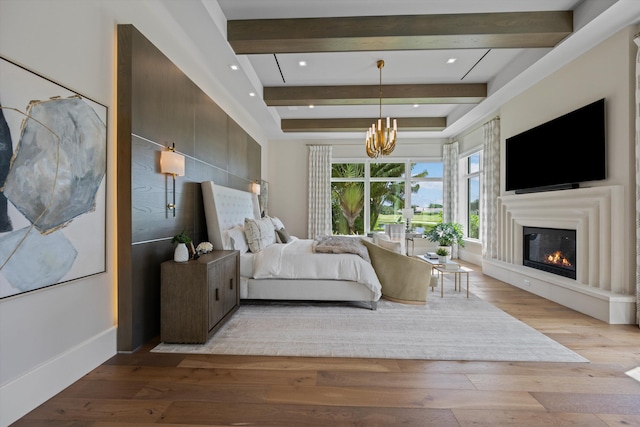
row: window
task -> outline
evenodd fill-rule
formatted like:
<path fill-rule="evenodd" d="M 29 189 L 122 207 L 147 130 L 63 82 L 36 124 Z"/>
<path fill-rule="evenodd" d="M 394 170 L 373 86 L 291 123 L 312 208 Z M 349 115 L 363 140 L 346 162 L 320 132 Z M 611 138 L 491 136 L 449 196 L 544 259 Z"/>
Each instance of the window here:
<path fill-rule="evenodd" d="M 405 223 L 402 212 L 405 207 L 413 209 L 413 216 L 410 220 L 410 228 L 420 231 L 442 221 L 443 177 L 443 166 L 441 161 L 413 160 L 386 162 L 368 160 L 363 163 L 359 162 L 347 163 L 333 163 L 331 184 L 332 190 L 332 230 L 334 234 L 364 234 L 383 230 L 386 224 Z"/>
<path fill-rule="evenodd" d="M 331 191 L 332 205 L 332 228 L 333 234 L 364 234 L 364 211 L 363 211 L 365 196 L 364 188 L 365 182 L 364 177 L 365 167 L 365 163 L 336 163 L 332 165 Z"/>
<path fill-rule="evenodd" d="M 482 152 L 476 152 L 465 158 L 465 167 L 463 170 L 463 177 L 466 184 L 465 194 L 466 204 L 466 222 L 467 238 L 474 239 L 480 239 L 480 205 L 481 183 L 480 179 L 482 159 Z"/>

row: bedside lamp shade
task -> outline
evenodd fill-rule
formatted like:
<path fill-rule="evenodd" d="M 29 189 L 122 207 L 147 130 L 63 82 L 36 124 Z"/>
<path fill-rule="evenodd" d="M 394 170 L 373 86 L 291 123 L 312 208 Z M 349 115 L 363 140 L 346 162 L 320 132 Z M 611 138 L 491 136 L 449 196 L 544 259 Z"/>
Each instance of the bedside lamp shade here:
<path fill-rule="evenodd" d="M 168 174 L 175 176 L 185 176 L 185 157 L 182 155 L 170 150 L 160 152 L 160 163 L 161 173 Z"/>
<path fill-rule="evenodd" d="M 257 195 L 260 195 L 261 191 L 261 187 L 259 183 L 257 181 L 253 183 L 252 182 L 251 192 Z"/>
<path fill-rule="evenodd" d="M 414 214 L 414 210 L 411 208 L 406 208 L 401 210 L 402 212 L 402 217 L 405 219 L 409 219 L 413 218 Z"/>

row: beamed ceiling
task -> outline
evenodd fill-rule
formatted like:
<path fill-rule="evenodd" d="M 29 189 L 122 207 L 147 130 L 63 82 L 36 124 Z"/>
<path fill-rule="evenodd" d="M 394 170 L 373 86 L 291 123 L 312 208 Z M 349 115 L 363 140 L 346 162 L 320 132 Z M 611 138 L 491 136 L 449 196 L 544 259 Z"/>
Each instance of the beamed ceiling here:
<path fill-rule="evenodd" d="M 366 0 L 201 0 L 214 20 L 220 11 L 224 25 L 217 24 L 239 65 L 252 87 L 246 89 L 256 95 L 247 108 L 270 138 L 315 138 L 313 134 L 336 135 L 345 138 L 363 138 L 367 128 L 380 116 L 398 118 L 399 136 L 447 137 L 498 109 L 507 91 L 523 90 L 533 82 L 531 70 L 552 64 L 557 68 L 565 61 L 596 44 L 589 32 L 598 27 L 600 41 L 637 19 L 640 8 L 627 0 L 543 0 L 529 1 L 497 0 L 400 0 L 392 1 Z M 376 64 L 379 59 L 386 61 L 382 71 L 382 108 L 380 104 L 380 72 Z"/>

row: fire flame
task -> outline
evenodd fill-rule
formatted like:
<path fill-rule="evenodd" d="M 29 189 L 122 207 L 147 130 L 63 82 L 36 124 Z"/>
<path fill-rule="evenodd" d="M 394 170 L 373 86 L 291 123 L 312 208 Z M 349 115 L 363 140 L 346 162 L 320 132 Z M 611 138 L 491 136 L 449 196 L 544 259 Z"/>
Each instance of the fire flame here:
<path fill-rule="evenodd" d="M 561 251 L 556 251 L 555 253 L 549 254 L 545 256 L 545 262 L 549 264 L 560 265 L 560 266 L 569 268 L 574 266 L 569 262 L 570 261 L 566 258 L 565 258 Z"/>

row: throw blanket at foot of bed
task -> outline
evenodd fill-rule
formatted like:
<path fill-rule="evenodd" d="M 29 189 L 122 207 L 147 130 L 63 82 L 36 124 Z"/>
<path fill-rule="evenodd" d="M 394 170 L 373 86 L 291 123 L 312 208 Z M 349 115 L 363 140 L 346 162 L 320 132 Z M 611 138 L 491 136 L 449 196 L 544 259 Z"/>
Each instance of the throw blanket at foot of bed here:
<path fill-rule="evenodd" d="M 350 253 L 358 255 L 368 262 L 371 262 L 367 248 L 363 245 L 362 240 L 359 236 L 331 236 L 323 235 L 315 238 L 313 244 L 313 251 L 317 253 Z"/>

